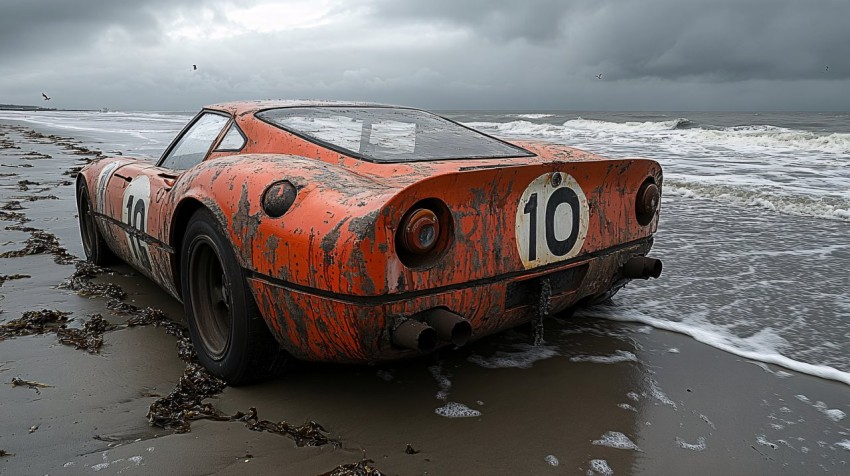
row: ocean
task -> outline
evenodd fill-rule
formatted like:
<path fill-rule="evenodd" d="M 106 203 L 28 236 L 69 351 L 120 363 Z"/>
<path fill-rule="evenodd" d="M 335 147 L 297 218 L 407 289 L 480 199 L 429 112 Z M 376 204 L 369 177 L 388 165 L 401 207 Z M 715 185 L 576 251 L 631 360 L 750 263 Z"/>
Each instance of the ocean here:
<path fill-rule="evenodd" d="M 753 361 L 777 364 L 789 369 L 850 384 L 850 254 L 850 113 L 744 113 L 690 112 L 664 113 L 535 111 L 445 111 L 440 114 L 501 138 L 542 140 L 576 147 L 613 158 L 644 157 L 659 161 L 665 167 L 661 219 L 652 255 L 664 260 L 664 273 L 659 280 L 630 283 L 610 303 L 581 311 L 580 316 L 638 322 L 688 335 L 699 341 Z M 182 112 L 0 112 L 0 119 L 22 122 L 45 132 L 74 138 L 105 153 L 148 157 L 154 160 L 193 114 Z"/>

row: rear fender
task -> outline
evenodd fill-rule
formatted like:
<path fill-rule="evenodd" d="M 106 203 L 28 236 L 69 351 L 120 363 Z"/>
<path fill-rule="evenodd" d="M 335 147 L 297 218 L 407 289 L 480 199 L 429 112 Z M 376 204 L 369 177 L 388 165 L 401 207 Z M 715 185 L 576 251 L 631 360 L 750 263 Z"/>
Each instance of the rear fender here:
<path fill-rule="evenodd" d="M 377 249 L 372 245 L 381 239 L 375 236 L 374 224 L 378 209 L 392 194 L 389 188 L 337 166 L 312 159 L 281 155 L 244 155 L 236 157 L 225 157 L 207 161 L 187 172 L 175 183 L 173 197 L 180 197 L 180 201 L 174 204 L 174 210 L 185 210 L 186 204 L 201 204 L 214 214 L 234 247 L 241 266 L 250 272 L 300 285 L 351 293 L 357 288 L 356 270 L 347 273 L 349 261 L 362 261 L 352 256 L 360 246 Z M 262 208 L 262 196 L 270 185 L 283 180 L 290 181 L 298 191 L 294 204 L 282 217 L 270 217 Z M 171 225 L 171 244 L 179 243 L 179 230 L 188 214 L 180 213 Z"/>

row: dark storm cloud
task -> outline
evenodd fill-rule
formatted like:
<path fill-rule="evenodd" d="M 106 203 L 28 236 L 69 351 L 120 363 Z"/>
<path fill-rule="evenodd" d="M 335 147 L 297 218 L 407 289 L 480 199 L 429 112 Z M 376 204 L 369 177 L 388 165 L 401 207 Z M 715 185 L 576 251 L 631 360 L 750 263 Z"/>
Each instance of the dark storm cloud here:
<path fill-rule="evenodd" d="M 506 40 L 525 39 L 533 42 L 554 40 L 561 36 L 562 22 L 570 16 L 588 8 L 586 1 L 541 0 L 521 1 L 499 0 L 431 0 L 426 2 L 416 1 L 376 0 L 374 4 L 376 15 L 388 21 L 441 22 L 470 28 L 479 36 L 502 41 Z"/>
<path fill-rule="evenodd" d="M 825 110 L 850 109 L 850 26 L 850 0 L 288 0 L 268 9 L 269 0 L 138 0 L 127 3 L 116 0 L 0 0 L 0 103 L 43 104 L 42 91 L 53 97 L 49 105 L 60 108 L 195 109 L 201 105 L 233 99 L 284 97 L 355 99 L 449 109 L 469 108 L 604 109 L 794 109 Z"/>
<path fill-rule="evenodd" d="M 131 1 L 107 0 L 1 0 L 0 5 L 0 62 L 7 62 L 20 57 L 42 57 L 86 49 L 106 32 L 115 27 L 133 39 L 135 44 L 148 46 L 160 43 L 162 39 L 162 32 L 155 13 L 159 11 L 172 11 L 182 6 L 197 8 L 211 2 L 204 2 L 185 0 L 147 0 Z"/>
<path fill-rule="evenodd" d="M 628 2 L 617 9 L 600 10 L 583 20 L 587 48 L 579 57 L 588 63 L 611 67 L 611 75 L 624 78 L 643 77 L 647 76 L 671 79 L 691 78 L 710 81 L 735 81 L 753 79 L 785 80 L 822 78 L 828 65 L 832 66 L 830 73 L 833 77 L 850 78 L 847 57 L 850 34 L 846 19 L 850 18 L 850 2 L 816 0 L 807 2 L 790 0 L 675 2 L 660 0 Z"/>
<path fill-rule="evenodd" d="M 565 68 L 605 71 L 606 79 L 654 78 L 673 79 L 685 78 L 715 82 L 755 79 L 850 79 L 850 28 L 847 23 L 850 18 L 850 2 L 843 0 L 694 0 L 600 0 L 592 1 L 534 0 L 523 2 L 475 0 L 462 2 L 455 0 L 410 1 L 376 0 L 374 15 L 389 20 L 415 23 L 440 22 L 468 29 L 474 37 L 486 38 L 494 42 L 522 40 L 545 43 L 565 54 Z"/>
<path fill-rule="evenodd" d="M 45 56 L 55 54 L 64 50 L 85 47 L 102 33 L 106 27 L 119 26 L 134 32 L 147 32 L 149 26 L 155 22 L 148 9 L 157 7 L 155 2 L 140 3 L 128 3 L 104 0 L 69 1 L 57 0 L 49 1 L 14 0 L 3 2 L 0 18 L 0 59 L 7 62 L 12 58 L 23 55 Z M 144 41 L 156 41 L 156 35 L 141 35 Z"/>

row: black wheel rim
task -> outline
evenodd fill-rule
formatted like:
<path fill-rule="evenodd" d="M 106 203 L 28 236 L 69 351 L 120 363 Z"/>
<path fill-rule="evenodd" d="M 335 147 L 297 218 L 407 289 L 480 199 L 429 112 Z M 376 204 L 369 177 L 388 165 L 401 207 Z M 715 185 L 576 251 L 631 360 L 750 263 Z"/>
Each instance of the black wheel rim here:
<path fill-rule="evenodd" d="M 195 239 L 190 248 L 189 267 L 189 295 L 198 335 L 205 350 L 214 360 L 221 360 L 229 347 L 232 323 L 230 281 L 224 272 L 216 246 L 207 236 L 200 236 Z"/>
<path fill-rule="evenodd" d="M 83 191 L 80 196 L 79 212 L 80 216 L 82 242 L 86 256 L 92 258 L 96 244 L 95 242 L 96 238 L 95 232 L 96 228 L 95 218 L 89 202 L 88 193 Z"/>

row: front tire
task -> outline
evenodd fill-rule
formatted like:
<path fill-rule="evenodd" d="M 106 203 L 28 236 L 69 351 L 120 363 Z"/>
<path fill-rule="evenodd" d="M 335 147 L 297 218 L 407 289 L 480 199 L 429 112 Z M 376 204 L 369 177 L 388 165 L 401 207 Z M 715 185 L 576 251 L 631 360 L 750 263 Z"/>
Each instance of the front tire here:
<path fill-rule="evenodd" d="M 213 374 L 233 385 L 247 384 L 263 379 L 277 372 L 285 359 L 282 351 L 268 329 L 247 286 L 243 271 L 237 260 L 230 242 L 225 239 L 212 213 L 205 209 L 200 209 L 193 214 L 188 223 L 181 249 L 181 279 L 184 307 L 191 338 L 200 362 Z"/>
<path fill-rule="evenodd" d="M 77 190 L 77 203 L 80 232 L 83 248 L 87 260 L 98 266 L 103 266 L 112 263 L 116 257 L 109 248 L 98 229 L 87 186 L 86 181 L 82 179 L 78 181 Z"/>

